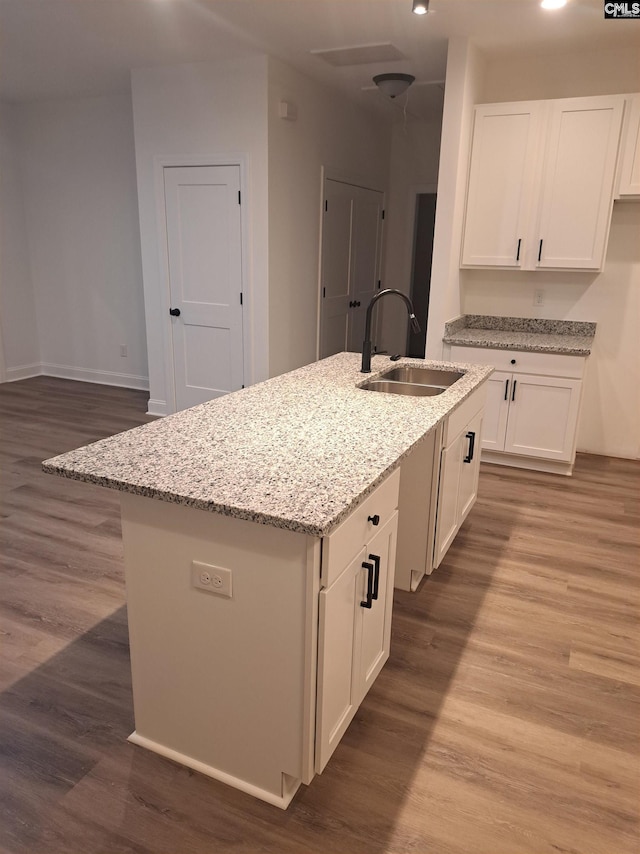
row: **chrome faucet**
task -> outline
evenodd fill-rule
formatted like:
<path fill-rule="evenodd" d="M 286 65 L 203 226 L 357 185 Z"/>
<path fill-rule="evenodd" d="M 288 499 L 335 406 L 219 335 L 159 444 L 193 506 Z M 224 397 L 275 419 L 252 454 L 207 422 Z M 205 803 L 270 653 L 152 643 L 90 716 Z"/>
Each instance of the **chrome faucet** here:
<path fill-rule="evenodd" d="M 401 298 L 405 303 L 409 316 L 410 321 L 414 332 L 420 332 L 420 325 L 414 313 L 414 309 L 411 300 L 402 292 L 396 289 L 384 289 L 373 296 L 367 308 L 365 324 L 365 336 L 362 349 L 362 361 L 361 372 L 367 373 L 371 372 L 371 354 L 372 349 L 371 334 L 372 312 L 374 306 L 377 301 L 384 296 L 390 294 L 395 294 Z"/>

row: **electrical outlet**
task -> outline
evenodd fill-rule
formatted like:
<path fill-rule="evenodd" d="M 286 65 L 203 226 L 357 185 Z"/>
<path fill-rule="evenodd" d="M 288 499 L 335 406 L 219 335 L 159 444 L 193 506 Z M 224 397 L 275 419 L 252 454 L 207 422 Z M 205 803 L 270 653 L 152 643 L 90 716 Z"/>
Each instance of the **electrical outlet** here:
<path fill-rule="evenodd" d="M 128 354 L 127 349 L 127 345 L 123 344 L 122 343 L 119 347 L 120 356 L 123 357 L 127 357 Z"/>
<path fill-rule="evenodd" d="M 193 587 L 223 597 L 232 598 L 232 573 L 229 569 L 206 564 L 196 561 L 192 561 L 191 570 L 191 582 Z"/>
<path fill-rule="evenodd" d="M 544 289 L 536 289 L 534 292 L 534 298 L 533 302 L 534 306 L 544 306 Z"/>

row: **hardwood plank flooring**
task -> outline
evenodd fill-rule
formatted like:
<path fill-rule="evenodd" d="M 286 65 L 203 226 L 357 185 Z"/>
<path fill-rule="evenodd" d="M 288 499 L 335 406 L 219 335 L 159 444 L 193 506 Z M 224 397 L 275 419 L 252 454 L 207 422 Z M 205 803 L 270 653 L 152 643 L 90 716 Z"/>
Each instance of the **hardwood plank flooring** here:
<path fill-rule="evenodd" d="M 391 657 L 323 774 L 299 792 L 286 813 L 127 743 L 133 721 L 117 492 L 42 474 L 39 463 L 45 458 L 147 421 L 145 393 L 47 378 L 0 385 L 0 851 L 10 854 L 216 854 L 260 852 L 279 854 L 636 854 L 640 848 L 638 801 L 640 789 L 640 583 L 640 463 L 579 454 L 573 478 L 482 465 L 479 500 L 441 566 L 413 595 L 396 590 Z"/>

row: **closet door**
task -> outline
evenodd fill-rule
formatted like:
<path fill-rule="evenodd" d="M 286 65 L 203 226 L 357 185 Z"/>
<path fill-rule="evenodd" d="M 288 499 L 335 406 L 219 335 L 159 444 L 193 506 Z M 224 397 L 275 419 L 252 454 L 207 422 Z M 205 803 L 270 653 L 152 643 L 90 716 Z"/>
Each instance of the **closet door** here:
<path fill-rule="evenodd" d="M 321 267 L 321 305 L 320 358 L 347 350 L 348 346 L 349 302 L 353 299 L 350 295 L 352 286 L 352 246 L 355 203 L 353 189 L 350 185 L 327 179 L 325 183 L 325 193 L 322 232 Z"/>
<path fill-rule="evenodd" d="M 342 351 L 360 352 L 364 338 L 364 328 L 366 309 L 379 284 L 382 236 L 383 193 L 343 182 L 326 179 L 323 212 L 321 260 L 321 276 L 320 359 Z"/>

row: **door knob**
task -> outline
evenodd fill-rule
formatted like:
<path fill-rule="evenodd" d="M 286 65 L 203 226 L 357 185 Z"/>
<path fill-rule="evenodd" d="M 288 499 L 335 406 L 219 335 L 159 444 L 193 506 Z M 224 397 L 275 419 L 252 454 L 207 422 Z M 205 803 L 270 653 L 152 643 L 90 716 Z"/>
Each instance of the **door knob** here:
<path fill-rule="evenodd" d="M 180 309 L 178 308 L 170 308 L 168 313 L 172 316 L 179 317 L 181 313 Z"/>

